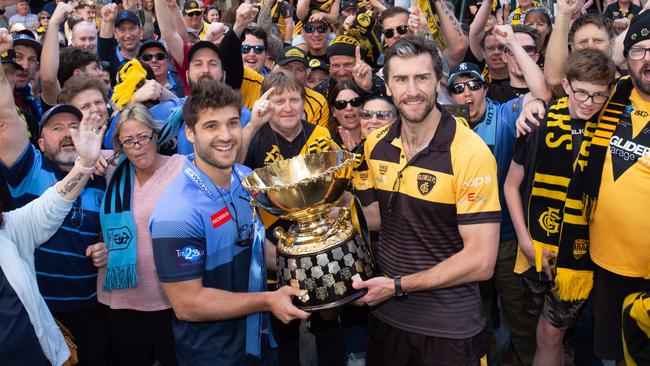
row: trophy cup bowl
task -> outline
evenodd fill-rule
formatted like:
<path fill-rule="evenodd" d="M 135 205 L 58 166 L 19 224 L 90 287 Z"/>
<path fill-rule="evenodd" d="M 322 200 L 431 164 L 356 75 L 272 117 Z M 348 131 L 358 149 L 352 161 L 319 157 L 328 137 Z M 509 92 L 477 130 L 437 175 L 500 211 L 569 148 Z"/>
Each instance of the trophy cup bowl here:
<path fill-rule="evenodd" d="M 278 161 L 256 170 L 243 180 L 243 185 L 251 193 L 253 204 L 277 216 L 295 222 L 286 233 L 281 227 L 276 228 L 274 235 L 278 238 L 277 253 L 277 269 L 279 286 L 288 285 L 307 291 L 306 295 L 294 299 L 294 304 L 303 310 L 314 311 L 337 307 L 357 299 L 365 294 L 365 290 L 352 289 L 352 280 L 365 280 L 373 276 L 374 270 L 368 245 L 353 227 L 349 208 L 340 208 L 338 218 L 330 218 L 327 214 L 342 196 L 352 176 L 354 155 L 346 151 L 330 151 L 317 154 L 297 156 L 291 159 Z"/>

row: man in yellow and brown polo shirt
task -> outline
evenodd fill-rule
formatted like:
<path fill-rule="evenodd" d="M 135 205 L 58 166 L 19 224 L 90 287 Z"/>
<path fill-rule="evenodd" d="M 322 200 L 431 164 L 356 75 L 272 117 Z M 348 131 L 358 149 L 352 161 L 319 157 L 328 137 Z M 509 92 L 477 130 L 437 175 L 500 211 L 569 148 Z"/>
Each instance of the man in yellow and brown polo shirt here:
<path fill-rule="evenodd" d="M 489 149 L 477 135 L 436 105 L 436 87 L 442 75 L 441 59 L 431 44 L 416 36 L 407 36 L 385 52 L 384 78 L 388 95 L 392 97 L 401 118 L 391 125 L 373 132 L 367 139 L 364 152 L 371 184 L 365 189 L 358 189 L 370 231 L 379 229 L 379 242 L 372 247 L 378 269 L 386 275 L 354 283 L 355 289 L 366 288 L 369 292 L 360 300 L 372 307 L 368 324 L 367 365 L 406 365 L 414 363 L 444 365 L 478 364 L 487 351 L 485 324 L 477 283 L 492 276 L 497 254 L 501 216 L 496 178 L 496 163 Z"/>

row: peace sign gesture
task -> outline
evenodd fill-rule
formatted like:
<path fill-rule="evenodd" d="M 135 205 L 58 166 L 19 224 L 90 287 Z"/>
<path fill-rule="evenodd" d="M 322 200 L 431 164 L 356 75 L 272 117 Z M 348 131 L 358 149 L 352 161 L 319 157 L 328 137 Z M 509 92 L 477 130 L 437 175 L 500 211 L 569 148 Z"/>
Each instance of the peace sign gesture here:
<path fill-rule="evenodd" d="M 355 55 L 356 61 L 352 71 L 353 77 L 355 82 L 362 90 L 367 92 L 371 90 L 372 86 L 372 70 L 370 66 L 364 61 L 361 55 L 361 51 L 360 46 L 356 46 Z"/>
<path fill-rule="evenodd" d="M 254 103 L 251 115 L 251 122 L 255 127 L 259 128 L 264 124 L 268 122 L 271 116 L 271 112 L 270 103 L 268 99 L 275 90 L 274 86 L 268 90 Z"/>

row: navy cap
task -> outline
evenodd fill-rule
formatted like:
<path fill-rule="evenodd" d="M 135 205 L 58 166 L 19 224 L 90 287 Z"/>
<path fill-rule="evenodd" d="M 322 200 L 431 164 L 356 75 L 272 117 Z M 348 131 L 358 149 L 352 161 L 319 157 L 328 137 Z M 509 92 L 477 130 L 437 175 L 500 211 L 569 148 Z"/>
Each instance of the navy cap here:
<path fill-rule="evenodd" d="M 147 49 L 152 48 L 159 48 L 164 51 L 163 52 L 167 54 L 167 52 L 165 46 L 160 42 L 156 40 L 149 40 L 141 44 L 138 54 L 138 56 L 141 56 L 143 52 Z"/>
<path fill-rule="evenodd" d="M 190 63 L 195 53 L 199 50 L 204 48 L 208 48 L 212 50 L 216 53 L 219 58 L 220 62 L 222 60 L 221 53 L 218 46 L 211 42 L 207 41 L 200 41 L 196 43 L 189 49 L 188 53 L 188 57 L 187 59 Z"/>
<path fill-rule="evenodd" d="M 32 32 L 28 30 L 29 34 L 25 32 L 20 32 L 13 37 L 13 46 L 19 45 L 32 48 L 36 51 L 38 59 L 40 60 L 41 50 L 42 52 L 42 47 L 41 43 L 37 41 L 34 37 Z"/>
<path fill-rule="evenodd" d="M 484 82 L 486 81 L 482 75 L 481 69 L 475 64 L 470 62 L 462 62 L 451 70 L 449 76 L 447 86 L 452 86 L 455 79 L 459 76 L 471 76 L 475 77 Z"/>
<path fill-rule="evenodd" d="M 117 26 L 124 21 L 130 21 L 139 26 L 140 26 L 140 21 L 137 15 L 133 12 L 129 10 L 121 10 L 117 15 L 114 22 L 114 26 L 118 27 Z"/>
<path fill-rule="evenodd" d="M 313 70 L 319 69 L 329 73 L 329 65 L 325 62 L 317 58 L 316 58 L 309 60 L 309 68 Z"/>
<path fill-rule="evenodd" d="M 185 3 L 183 7 L 183 11 L 186 15 L 187 14 L 194 12 L 202 12 L 201 6 L 200 5 L 198 1 L 194 0 L 190 0 Z"/>
<path fill-rule="evenodd" d="M 633 17 L 627 30 L 627 33 L 623 42 L 624 46 L 624 54 L 627 58 L 627 54 L 630 48 L 636 43 L 650 39 L 650 11 L 646 11 Z"/>
<path fill-rule="evenodd" d="M 294 61 L 298 61 L 302 63 L 308 67 L 307 56 L 304 51 L 297 47 L 290 46 L 282 49 L 276 61 L 277 65 L 283 66 L 289 63 Z"/>
<path fill-rule="evenodd" d="M 61 113 L 70 113 L 74 115 L 81 121 L 83 115 L 81 111 L 75 107 L 71 105 L 63 104 L 56 104 L 46 111 L 43 115 L 39 123 L 39 134 L 41 133 L 43 128 L 48 121 L 55 115 Z"/>
<path fill-rule="evenodd" d="M 23 70 L 22 66 L 16 62 L 16 57 L 14 49 L 10 49 L 1 55 L 2 64 L 6 64 L 8 63 L 12 64 L 19 70 Z"/>

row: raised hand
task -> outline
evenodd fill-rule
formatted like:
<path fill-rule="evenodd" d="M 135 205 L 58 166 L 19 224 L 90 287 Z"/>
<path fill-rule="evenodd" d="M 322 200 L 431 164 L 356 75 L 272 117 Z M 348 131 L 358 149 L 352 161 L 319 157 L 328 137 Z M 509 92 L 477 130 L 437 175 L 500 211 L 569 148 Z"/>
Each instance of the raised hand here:
<path fill-rule="evenodd" d="M 13 41 L 11 36 L 6 28 L 0 28 L 0 53 L 4 53 L 11 49 L 13 44 Z"/>
<path fill-rule="evenodd" d="M 106 125 L 99 114 L 91 113 L 86 113 L 77 128 L 70 128 L 70 135 L 76 150 L 79 156 L 79 161 L 83 167 L 95 167 L 97 161 L 100 156 L 104 133 L 106 129 Z"/>
<path fill-rule="evenodd" d="M 372 70 L 370 66 L 364 61 L 361 55 L 361 50 L 358 45 L 355 50 L 355 55 L 356 61 L 352 71 L 354 80 L 357 85 L 363 90 L 367 92 L 371 90 L 372 86 Z"/>
<path fill-rule="evenodd" d="M 558 14 L 565 15 L 563 16 L 573 17 L 580 13 L 585 0 L 558 0 L 557 2 L 558 10 Z"/>
<path fill-rule="evenodd" d="M 259 9 L 251 3 L 247 1 L 242 3 L 237 9 L 236 14 L 236 23 L 244 27 L 254 21 L 258 13 Z"/>
<path fill-rule="evenodd" d="M 418 4 L 416 2 L 415 6 L 409 9 L 410 14 L 408 18 L 408 22 L 407 23 L 409 31 L 413 34 L 418 34 L 424 31 L 427 26 L 428 26 L 424 14 Z"/>
<path fill-rule="evenodd" d="M 117 15 L 117 4 L 113 3 L 112 3 L 105 5 L 101 8 L 100 13 L 102 22 L 111 23 L 113 23 Z"/>
<path fill-rule="evenodd" d="M 269 121 L 271 113 L 270 103 L 268 99 L 275 90 L 273 87 L 268 90 L 254 103 L 253 108 L 251 114 L 251 123 L 258 128 Z"/>
<path fill-rule="evenodd" d="M 123 0 L 123 8 L 126 10 L 134 11 L 134 13 L 137 9 L 137 1 L 135 0 Z"/>
<path fill-rule="evenodd" d="M 493 33 L 497 39 L 499 43 L 508 47 L 518 43 L 513 31 L 511 25 L 499 25 L 495 27 Z"/>
<path fill-rule="evenodd" d="M 64 2 L 58 3 L 54 12 L 51 17 L 50 24 L 54 24 L 59 25 L 65 22 L 69 15 L 74 12 L 73 6 Z"/>
<path fill-rule="evenodd" d="M 158 100 L 162 94 L 162 85 L 155 80 L 147 80 L 142 87 L 136 90 L 130 102 L 131 103 L 140 103 L 154 100 Z"/>
<path fill-rule="evenodd" d="M 207 29 L 205 33 L 204 39 L 215 44 L 220 44 L 224 37 L 228 29 L 224 23 L 219 22 L 215 22 L 210 24 Z"/>

